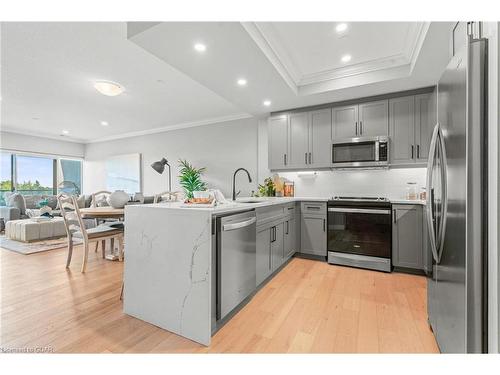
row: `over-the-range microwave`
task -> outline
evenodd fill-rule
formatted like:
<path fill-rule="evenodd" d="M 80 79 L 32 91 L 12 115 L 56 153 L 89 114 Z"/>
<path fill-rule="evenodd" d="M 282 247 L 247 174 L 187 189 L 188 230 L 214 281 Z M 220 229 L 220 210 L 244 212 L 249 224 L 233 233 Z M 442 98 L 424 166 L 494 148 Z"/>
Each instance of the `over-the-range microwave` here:
<path fill-rule="evenodd" d="M 378 168 L 388 167 L 389 161 L 389 137 L 385 136 L 376 136 L 374 137 L 360 137 L 335 140 L 332 144 L 332 162 L 334 168 Z"/>

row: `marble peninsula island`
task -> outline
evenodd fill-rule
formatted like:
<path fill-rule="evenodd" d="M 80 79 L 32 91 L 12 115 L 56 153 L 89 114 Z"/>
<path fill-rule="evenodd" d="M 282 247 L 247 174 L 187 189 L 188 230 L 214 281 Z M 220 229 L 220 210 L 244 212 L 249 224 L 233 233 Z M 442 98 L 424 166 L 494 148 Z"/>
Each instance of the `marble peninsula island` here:
<path fill-rule="evenodd" d="M 296 251 L 325 260 L 327 237 L 327 198 L 248 198 L 210 208 L 185 207 L 179 202 L 125 206 L 125 227 L 124 308 L 125 313 L 202 344 L 210 346 L 211 336 L 226 322 L 270 279 L 284 267 Z M 391 204 L 425 205 L 424 201 L 410 201 L 395 198 Z"/>
<path fill-rule="evenodd" d="M 294 214 L 296 205 L 302 200 L 296 198 L 262 198 L 250 203 L 228 203 L 211 208 L 183 207 L 180 202 L 125 206 L 125 258 L 124 281 L 124 312 L 130 315 L 202 344 L 209 345 L 213 333 L 218 327 L 216 320 L 216 263 L 215 258 L 216 236 L 215 219 L 243 212 L 256 212 L 256 225 L 270 223 Z M 326 216 L 326 198 L 307 198 L 307 201 L 318 202 L 324 206 Z M 258 276 L 254 291 L 262 283 Z M 267 257 L 262 264 L 267 265 Z M 260 267 L 253 262 L 252 267 Z"/>

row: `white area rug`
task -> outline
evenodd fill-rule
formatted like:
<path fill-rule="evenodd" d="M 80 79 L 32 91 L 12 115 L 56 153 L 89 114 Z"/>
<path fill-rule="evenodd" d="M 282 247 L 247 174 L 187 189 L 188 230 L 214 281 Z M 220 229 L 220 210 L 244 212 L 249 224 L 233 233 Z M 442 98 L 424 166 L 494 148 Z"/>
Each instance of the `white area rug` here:
<path fill-rule="evenodd" d="M 0 247 L 4 249 L 16 252 L 27 255 L 29 254 L 47 251 L 67 247 L 67 242 L 66 237 L 55 239 L 50 239 L 27 243 L 25 242 L 17 241 L 6 238 L 5 235 L 0 235 Z M 75 244 L 79 244 L 81 242 L 75 242 Z"/>

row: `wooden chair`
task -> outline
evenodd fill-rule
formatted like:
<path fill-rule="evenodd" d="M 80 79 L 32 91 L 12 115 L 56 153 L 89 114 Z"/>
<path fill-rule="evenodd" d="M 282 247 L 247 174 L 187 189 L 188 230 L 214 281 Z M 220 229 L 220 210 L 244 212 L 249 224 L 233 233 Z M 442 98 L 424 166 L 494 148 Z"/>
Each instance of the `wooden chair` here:
<path fill-rule="evenodd" d="M 166 201 L 177 201 L 179 198 L 180 192 L 172 192 L 166 191 L 155 195 L 153 203 L 158 203 L 165 200 Z"/>
<path fill-rule="evenodd" d="M 69 196 L 62 194 L 57 197 L 66 229 L 68 241 L 68 256 L 65 268 L 69 268 L 71 260 L 74 243 L 74 239 L 79 239 L 83 240 L 84 252 L 81 273 L 85 272 L 88 258 L 89 246 L 91 242 L 104 241 L 108 239 L 117 239 L 119 246 L 119 260 L 122 261 L 123 257 L 123 230 L 114 228 L 104 224 L 90 229 L 86 229 L 83 222 L 78 206 L 77 201 L 75 196 Z M 102 250 L 104 259 L 105 253 L 104 246 Z"/>
<path fill-rule="evenodd" d="M 92 209 L 93 208 L 97 207 L 97 199 L 100 199 L 103 195 L 107 200 L 112 193 L 109 191 L 101 190 L 103 191 L 99 191 L 92 194 L 91 205 Z"/>

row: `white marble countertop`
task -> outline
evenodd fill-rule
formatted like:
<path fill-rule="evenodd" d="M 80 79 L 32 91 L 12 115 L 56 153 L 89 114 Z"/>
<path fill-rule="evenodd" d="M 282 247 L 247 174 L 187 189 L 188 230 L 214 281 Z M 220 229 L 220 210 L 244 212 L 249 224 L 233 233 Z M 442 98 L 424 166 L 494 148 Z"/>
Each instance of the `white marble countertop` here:
<path fill-rule="evenodd" d="M 254 198 L 246 197 L 244 198 L 239 198 L 236 202 L 232 202 L 225 204 L 221 204 L 214 207 L 187 207 L 181 202 L 165 202 L 154 204 L 139 205 L 142 207 L 156 208 L 161 209 L 184 210 L 193 211 L 191 210 L 204 211 L 213 214 L 223 214 L 227 213 L 253 209 L 263 207 L 294 202 L 306 201 L 325 202 L 329 201 L 331 197 L 270 197 Z M 389 201 L 394 204 L 410 204 L 425 205 L 427 202 L 420 200 L 410 200 L 399 198 L 394 198 Z M 240 202 L 238 201 L 252 199 L 258 200 L 258 202 L 246 203 Z"/>

